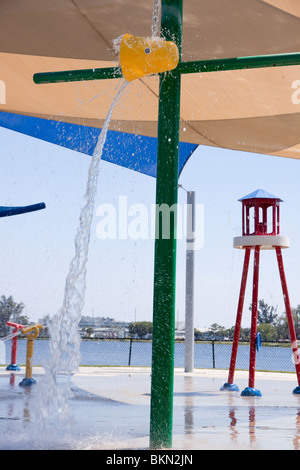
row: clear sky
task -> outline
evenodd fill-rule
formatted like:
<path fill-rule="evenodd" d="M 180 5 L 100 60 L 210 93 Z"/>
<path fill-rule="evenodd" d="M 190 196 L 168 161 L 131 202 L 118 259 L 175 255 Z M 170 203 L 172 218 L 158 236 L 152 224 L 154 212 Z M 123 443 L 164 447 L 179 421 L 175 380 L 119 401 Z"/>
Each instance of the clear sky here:
<path fill-rule="evenodd" d="M 48 207 L 44 211 L 0 219 L 1 254 L 0 295 L 13 296 L 15 301 L 24 301 L 26 313 L 33 322 L 47 314 L 55 314 L 62 305 L 64 287 L 69 265 L 74 253 L 74 238 L 83 202 L 90 157 L 10 131 L 0 128 L 1 149 L 0 154 L 1 168 L 0 205 L 25 205 L 44 201 Z M 208 327 L 214 322 L 226 327 L 234 326 L 240 285 L 244 252 L 233 248 L 233 237 L 241 234 L 241 204 L 237 199 L 261 187 L 281 198 L 281 234 L 290 237 L 290 247 L 283 254 L 292 308 L 300 304 L 300 227 L 299 208 L 300 202 L 299 161 L 295 160 L 205 147 L 199 147 L 186 165 L 179 180 L 185 188 L 196 192 L 196 202 L 204 206 L 204 225 L 196 229 L 204 232 L 204 245 L 195 255 L 195 328 Z M 102 204 L 110 204 L 118 210 L 120 199 L 125 197 L 129 208 L 135 204 L 143 204 L 149 211 L 155 202 L 155 179 L 102 161 L 90 246 L 84 315 L 108 316 L 117 320 L 130 321 L 152 320 L 153 264 L 153 239 L 100 240 L 96 233 L 100 218 Z M 261 254 L 259 297 L 278 308 L 278 313 L 283 314 L 284 306 L 275 252 L 268 251 Z M 185 239 L 178 240 L 177 270 L 177 293 L 176 320 L 184 321 L 185 273 Z M 249 305 L 251 301 L 252 267 L 251 262 L 242 327 L 250 326 Z M 186 201 L 186 193 L 179 188 L 179 203 L 183 206 Z M 135 218 L 128 216 L 129 223 Z"/>

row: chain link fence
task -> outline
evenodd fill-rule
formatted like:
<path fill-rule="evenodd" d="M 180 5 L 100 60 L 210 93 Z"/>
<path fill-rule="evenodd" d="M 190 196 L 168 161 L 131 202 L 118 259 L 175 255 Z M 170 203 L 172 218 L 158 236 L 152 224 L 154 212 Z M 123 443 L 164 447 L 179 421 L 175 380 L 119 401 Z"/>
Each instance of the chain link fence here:
<path fill-rule="evenodd" d="M 80 351 L 81 355 L 80 366 L 151 366 L 152 341 L 129 339 L 123 340 L 107 339 L 87 340 L 83 339 L 81 343 Z M 194 345 L 194 368 L 205 368 L 228 369 L 230 362 L 232 342 L 196 341 Z M 262 348 L 256 355 L 256 370 L 288 372 L 294 372 L 295 368 L 290 344 L 283 345 L 276 343 L 262 343 Z M 33 365 L 43 365 L 49 357 L 49 341 L 45 339 L 37 339 L 34 343 Z M 237 356 L 236 369 L 249 370 L 249 344 L 240 342 Z M 180 368 L 184 368 L 184 341 L 175 341 L 174 366 Z M 24 365 L 26 360 L 26 350 L 27 340 L 18 338 L 17 361 L 18 365 Z M 5 341 L 5 360 L 0 358 L 0 362 L 6 362 L 1 365 L 9 365 L 11 360 L 11 341 Z"/>

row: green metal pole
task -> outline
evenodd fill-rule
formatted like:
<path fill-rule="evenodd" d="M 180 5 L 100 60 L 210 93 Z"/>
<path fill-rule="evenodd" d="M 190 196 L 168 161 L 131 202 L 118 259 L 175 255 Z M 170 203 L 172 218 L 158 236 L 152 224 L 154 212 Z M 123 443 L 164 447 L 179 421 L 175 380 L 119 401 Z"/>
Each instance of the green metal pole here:
<path fill-rule="evenodd" d="M 178 65 L 178 69 L 181 74 L 197 73 L 201 73 L 234 70 L 251 69 L 275 67 L 291 66 L 300 64 L 300 53 L 291 53 L 287 54 L 268 55 L 258 56 L 253 56 L 232 58 L 209 60 L 182 62 Z"/>
<path fill-rule="evenodd" d="M 180 62 L 176 70 L 182 74 L 197 73 L 249 69 L 291 66 L 300 65 L 300 53 L 282 54 L 258 56 L 253 56 L 221 59 Z M 54 83 L 58 83 L 74 81 L 99 80 L 106 79 L 122 78 L 122 72 L 120 67 L 107 67 L 105 68 L 100 68 L 76 70 L 38 73 L 34 74 L 33 79 L 36 84 Z"/>
<path fill-rule="evenodd" d="M 61 71 L 51 72 L 37 73 L 33 75 L 33 81 L 37 84 L 58 83 L 76 81 L 98 80 L 107 79 L 122 78 L 122 72 L 120 67 L 108 67 L 106 68 L 101 68 L 87 69 L 77 70 Z"/>
<path fill-rule="evenodd" d="M 176 253 L 176 231 L 178 179 L 179 138 L 180 103 L 180 73 L 173 71 L 160 75 L 157 165 L 156 198 L 156 230 L 154 272 L 153 331 L 152 354 L 151 408 L 150 419 L 150 448 L 172 448 L 173 402 L 174 359 L 175 309 Z M 162 0 L 161 11 L 161 34 L 165 39 L 175 41 L 181 53 L 182 16 L 182 0 Z M 168 211 L 161 213 L 162 208 L 171 209 L 170 216 L 170 230 L 166 230 L 168 224 L 165 218 Z"/>

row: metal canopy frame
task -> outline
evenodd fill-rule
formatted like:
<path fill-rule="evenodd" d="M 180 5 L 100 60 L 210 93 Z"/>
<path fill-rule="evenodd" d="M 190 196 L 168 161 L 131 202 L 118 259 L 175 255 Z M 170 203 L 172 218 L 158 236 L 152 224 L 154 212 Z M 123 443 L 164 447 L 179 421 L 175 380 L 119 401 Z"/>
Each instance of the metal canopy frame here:
<path fill-rule="evenodd" d="M 151 403 L 150 430 L 150 448 L 172 448 L 173 394 L 174 362 L 176 250 L 176 211 L 178 183 L 179 133 L 181 74 L 202 73 L 218 71 L 300 65 L 300 53 L 284 54 L 185 62 L 179 61 L 177 68 L 171 71 L 160 74 L 157 156 L 156 202 L 157 206 L 156 223 L 159 227 L 159 205 L 166 204 L 174 209 L 169 239 L 164 238 L 160 233 L 155 242 L 154 281 L 153 324 Z M 36 84 L 121 78 L 122 74 L 120 67 L 103 68 L 62 72 L 36 73 L 33 78 Z M 183 0 L 161 0 L 161 36 L 167 40 L 175 42 L 181 58 Z"/>

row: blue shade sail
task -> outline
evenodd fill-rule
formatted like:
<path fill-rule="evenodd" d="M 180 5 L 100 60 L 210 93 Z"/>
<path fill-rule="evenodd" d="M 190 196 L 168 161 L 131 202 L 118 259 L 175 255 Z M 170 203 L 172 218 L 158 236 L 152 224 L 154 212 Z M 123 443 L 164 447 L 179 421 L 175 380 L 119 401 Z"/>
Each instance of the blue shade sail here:
<path fill-rule="evenodd" d="M 33 137 L 91 156 L 94 151 L 101 129 L 98 128 L 39 118 L 25 115 L 0 112 L 0 126 Z M 156 177 L 157 145 L 157 138 L 114 131 L 108 131 L 107 138 L 104 148 L 102 159 L 106 161 L 141 173 L 149 176 Z M 183 142 L 180 145 L 179 173 L 181 172 L 188 159 L 197 147 L 197 145 Z"/>

